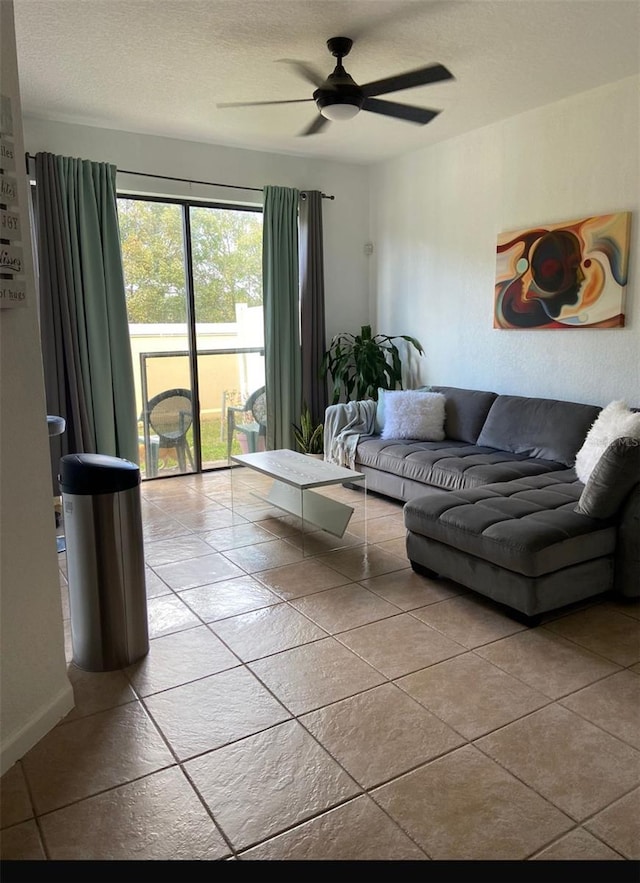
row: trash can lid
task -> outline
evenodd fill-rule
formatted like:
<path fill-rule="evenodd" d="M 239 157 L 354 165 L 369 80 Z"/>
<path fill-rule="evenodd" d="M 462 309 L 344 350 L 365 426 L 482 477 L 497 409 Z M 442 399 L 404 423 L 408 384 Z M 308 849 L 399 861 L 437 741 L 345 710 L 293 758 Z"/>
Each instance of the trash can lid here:
<path fill-rule="evenodd" d="M 140 484 L 140 468 L 130 460 L 100 454 L 76 453 L 66 455 L 61 458 L 59 480 L 62 493 L 83 495 L 106 494 L 127 490 Z"/>

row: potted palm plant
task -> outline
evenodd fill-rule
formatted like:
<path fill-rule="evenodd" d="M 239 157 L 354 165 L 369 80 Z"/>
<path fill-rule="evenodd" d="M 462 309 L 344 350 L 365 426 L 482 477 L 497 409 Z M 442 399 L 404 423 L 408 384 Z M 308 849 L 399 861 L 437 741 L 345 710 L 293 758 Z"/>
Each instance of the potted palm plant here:
<path fill-rule="evenodd" d="M 338 403 L 343 392 L 348 400 L 353 398 L 360 400 L 368 398 L 377 400 L 378 388 L 387 389 L 402 388 L 402 363 L 399 349 L 394 341 L 403 340 L 415 349 L 421 355 L 425 352 L 421 344 L 415 337 L 407 335 L 396 335 L 372 334 L 371 325 L 363 325 L 359 334 L 344 332 L 334 336 L 323 358 L 321 372 L 323 376 L 329 375 L 332 383 L 333 404 Z"/>
<path fill-rule="evenodd" d="M 318 457 L 324 455 L 324 428 L 322 423 L 315 424 L 313 420 L 308 406 L 305 404 L 301 413 L 299 425 L 294 424 L 293 427 L 295 440 L 301 452 Z"/>

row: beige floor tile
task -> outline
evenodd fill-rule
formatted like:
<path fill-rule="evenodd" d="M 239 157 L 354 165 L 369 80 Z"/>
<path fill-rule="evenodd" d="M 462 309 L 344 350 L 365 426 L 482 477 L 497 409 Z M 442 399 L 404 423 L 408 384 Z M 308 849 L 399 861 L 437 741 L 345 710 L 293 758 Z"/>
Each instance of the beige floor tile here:
<path fill-rule="evenodd" d="M 607 602 L 606 606 L 611 608 L 623 614 L 631 617 L 637 620 L 640 620 L 640 598 L 636 597 L 637 598 L 619 598 L 613 599 Z"/>
<path fill-rule="evenodd" d="M 406 530 L 401 513 L 397 514 L 388 514 L 375 517 L 368 516 L 366 521 L 354 521 L 350 528 L 351 532 L 362 538 L 366 537 L 368 542 L 374 544 L 395 539 L 404 539 L 406 535 Z"/>
<path fill-rule="evenodd" d="M 162 595 L 171 594 L 172 590 L 149 566 L 145 566 L 145 582 L 147 599 Z"/>
<path fill-rule="evenodd" d="M 179 759 L 183 760 L 202 752 L 209 751 L 267 728 L 288 719 L 291 715 L 270 694 L 249 671 L 243 668 L 235 668 L 149 697 L 145 702 L 151 714 Z"/>
<path fill-rule="evenodd" d="M 556 634 L 542 628 L 529 629 L 477 649 L 479 655 L 548 696 L 555 699 L 579 689 L 618 670 L 615 664 Z"/>
<path fill-rule="evenodd" d="M 38 861 L 46 859 L 37 824 L 33 819 L 2 830 L 0 834 L 0 861 Z"/>
<path fill-rule="evenodd" d="M 398 615 L 342 633 L 336 637 L 342 643 L 388 678 L 393 679 L 465 652 L 465 648 L 434 629 L 407 614 L 399 613 Z"/>
<path fill-rule="evenodd" d="M 334 634 L 388 617 L 398 614 L 398 608 L 376 595 L 357 583 L 351 583 L 346 585 L 329 589 L 290 601 L 293 606 L 328 632 Z"/>
<path fill-rule="evenodd" d="M 155 572 L 173 589 L 179 591 L 243 575 L 242 569 L 233 563 L 221 553 L 215 553 L 188 560 L 154 567 Z"/>
<path fill-rule="evenodd" d="M 411 611 L 411 615 L 415 616 L 469 649 L 472 649 L 523 630 L 526 628 L 493 605 L 487 603 L 476 595 L 464 595 L 445 600 L 420 609 Z"/>
<path fill-rule="evenodd" d="M 295 721 L 290 721 L 197 758 L 185 764 L 186 771 L 219 825 L 236 849 L 246 848 L 359 793 L 358 786 L 316 741 Z"/>
<path fill-rule="evenodd" d="M 244 518 L 253 523 L 266 530 L 273 535 L 281 538 L 294 535 L 300 532 L 302 528 L 302 523 L 300 519 L 294 516 L 286 515 L 280 510 L 273 507 L 260 507 L 252 506 L 247 508 L 240 508 Z"/>
<path fill-rule="evenodd" d="M 147 565 L 153 567 L 187 559 L 208 555 L 212 553 L 213 547 L 206 542 L 201 537 L 190 533 L 180 536 L 146 542 L 144 548 L 144 556 Z"/>
<path fill-rule="evenodd" d="M 179 522 L 189 530 L 199 533 L 206 533 L 214 530 L 231 526 L 235 524 L 241 524 L 246 523 L 246 519 L 237 513 L 227 509 L 223 509 L 211 508 L 203 506 L 202 508 L 191 512 L 180 513 L 179 518 Z"/>
<path fill-rule="evenodd" d="M 444 721 L 471 741 L 549 703 L 547 697 L 472 653 L 466 653 L 400 679 L 398 685 Z"/>
<path fill-rule="evenodd" d="M 137 698 L 129 682 L 122 671 L 94 672 L 87 672 L 71 664 L 66 671 L 73 688 L 75 706 L 65 718 L 65 722 L 71 720 L 133 701 Z"/>
<path fill-rule="evenodd" d="M 622 666 L 630 666 L 640 661 L 640 622 L 605 605 L 598 605 L 553 621 L 544 627 Z"/>
<path fill-rule="evenodd" d="M 583 717 L 640 750 L 640 676 L 630 671 L 621 671 L 561 700 L 561 704 L 574 711 Z"/>
<path fill-rule="evenodd" d="M 555 807 L 472 746 L 465 746 L 371 792 L 372 796 L 433 859 L 447 861 L 458 860 L 522 860 L 571 827 L 573 823 Z"/>
<path fill-rule="evenodd" d="M 274 535 L 260 525 L 249 523 L 244 523 L 211 531 L 204 534 L 203 538 L 209 546 L 217 551 L 224 551 L 240 547 L 274 540 Z"/>
<path fill-rule="evenodd" d="M 259 582 L 252 576 L 243 576 L 180 592 L 179 596 L 204 622 L 211 622 L 279 603 L 282 599 Z"/>
<path fill-rule="evenodd" d="M 640 789 L 635 789 L 585 823 L 585 827 L 591 832 L 629 860 L 640 861 Z"/>
<path fill-rule="evenodd" d="M 34 815 L 24 775 L 21 761 L 18 761 L 0 778 L 0 828 L 5 828 L 30 819 Z"/>
<path fill-rule="evenodd" d="M 302 552 L 291 545 L 282 540 L 278 539 L 252 546 L 247 546 L 229 550 L 223 553 L 229 561 L 246 572 L 251 574 L 274 567 L 279 567 L 303 560 Z"/>
<path fill-rule="evenodd" d="M 384 678 L 370 666 L 334 639 L 328 638 L 321 641 L 295 648 L 250 664 L 251 669 L 295 716 L 310 711 L 360 692 L 383 682 Z"/>
<path fill-rule="evenodd" d="M 148 600 L 147 606 L 149 639 L 153 639 L 164 635 L 196 627 L 202 624 L 200 618 L 175 594 L 159 596 Z"/>
<path fill-rule="evenodd" d="M 406 558 L 406 541 L 404 537 L 383 541 L 376 544 L 381 551 L 395 555 L 401 558 Z"/>
<path fill-rule="evenodd" d="M 478 747 L 573 818 L 580 822 L 621 796 L 640 781 L 640 753 L 562 706 L 554 703 L 477 741 Z"/>
<path fill-rule="evenodd" d="M 70 618 L 69 596 L 68 585 L 65 579 L 63 586 L 61 584 L 60 591 L 62 615 L 64 620 L 69 620 Z"/>
<path fill-rule="evenodd" d="M 316 559 L 310 559 L 304 561 L 255 573 L 254 577 L 285 600 L 290 600 L 311 594 L 318 591 L 349 583 L 349 578 L 329 567 Z"/>
<path fill-rule="evenodd" d="M 314 529 L 307 531 L 294 533 L 283 538 L 287 543 L 304 552 L 305 557 L 323 555 L 335 551 L 363 546 L 364 540 L 355 534 L 347 531 L 340 538 L 328 532 Z"/>
<path fill-rule="evenodd" d="M 159 637 L 150 641 L 150 650 L 146 657 L 126 669 L 126 674 L 139 695 L 146 696 L 208 676 L 239 665 L 239 660 L 207 627 L 201 626 L 196 628 Z"/>
<path fill-rule="evenodd" d="M 164 539 L 169 539 L 190 534 L 189 528 L 176 519 L 172 518 L 164 513 L 160 512 L 153 520 L 145 519 L 143 522 L 143 536 L 144 544 L 150 543 Z"/>
<path fill-rule="evenodd" d="M 623 860 L 623 857 L 611 849 L 583 828 L 578 828 L 561 838 L 554 844 L 539 853 L 532 859 L 546 861 L 606 861 Z"/>
<path fill-rule="evenodd" d="M 383 783 L 464 744 L 463 738 L 393 684 L 383 685 L 302 716 L 300 721 L 359 784 L 368 789 Z"/>
<path fill-rule="evenodd" d="M 34 806 L 39 815 L 173 764 L 174 759 L 154 725 L 138 702 L 125 705 L 60 725 L 52 730 L 26 754 L 22 760 L 25 776 L 32 794 Z"/>
<path fill-rule="evenodd" d="M 327 636 L 326 631 L 287 603 L 283 602 L 278 604 L 213 623 L 209 627 L 245 662 L 254 660 L 298 646 Z"/>
<path fill-rule="evenodd" d="M 374 547 L 365 547 L 359 546 L 355 548 L 337 551 L 321 556 L 320 560 L 324 563 L 354 580 L 358 581 L 374 577 L 384 573 L 388 573 L 410 567 L 407 560 L 382 551 Z"/>
<path fill-rule="evenodd" d="M 241 860 L 282 861 L 413 861 L 428 860 L 426 856 L 388 816 L 368 797 L 362 796 L 291 829 L 241 854 Z"/>
<path fill-rule="evenodd" d="M 417 574 L 411 568 L 385 574 L 369 579 L 360 580 L 361 584 L 389 602 L 406 611 L 425 606 L 460 594 L 460 590 L 455 590 L 450 582 L 433 580 Z"/>
<path fill-rule="evenodd" d="M 230 855 L 231 851 L 181 770 L 175 767 L 142 778 L 52 813 L 41 819 L 44 838 L 53 860 L 64 861 L 84 859 L 88 856 L 97 861 L 114 860 L 122 861 L 139 860 L 216 860 Z"/>

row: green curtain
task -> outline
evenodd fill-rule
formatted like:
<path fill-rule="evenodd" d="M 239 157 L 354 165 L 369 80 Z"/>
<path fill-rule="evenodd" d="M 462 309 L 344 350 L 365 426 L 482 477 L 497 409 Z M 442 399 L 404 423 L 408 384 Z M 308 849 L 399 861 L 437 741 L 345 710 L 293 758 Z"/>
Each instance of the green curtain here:
<path fill-rule="evenodd" d="M 81 452 L 106 454 L 138 462 L 137 419 L 116 200 L 116 167 L 108 164 L 38 152 L 36 156 L 36 188 L 38 263 L 44 372 L 48 413 L 65 417 L 66 425 L 57 454 Z"/>
<path fill-rule="evenodd" d="M 266 446 L 268 450 L 287 448 L 296 450 L 293 424 L 299 423 L 301 406 L 301 370 L 298 248 L 298 212 L 299 190 L 265 185 L 263 217 L 263 297 L 267 415 Z"/>

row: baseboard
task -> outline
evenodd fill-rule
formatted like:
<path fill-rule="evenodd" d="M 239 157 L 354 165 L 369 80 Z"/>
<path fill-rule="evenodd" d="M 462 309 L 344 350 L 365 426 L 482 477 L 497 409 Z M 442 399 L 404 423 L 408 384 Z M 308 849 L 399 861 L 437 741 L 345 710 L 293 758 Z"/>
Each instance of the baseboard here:
<path fill-rule="evenodd" d="M 0 748 L 0 777 L 7 771 L 59 723 L 75 706 L 72 686 L 69 682 L 47 707 L 40 710 L 38 714 L 33 716 L 22 728 L 7 739 Z"/>

